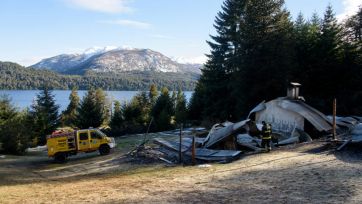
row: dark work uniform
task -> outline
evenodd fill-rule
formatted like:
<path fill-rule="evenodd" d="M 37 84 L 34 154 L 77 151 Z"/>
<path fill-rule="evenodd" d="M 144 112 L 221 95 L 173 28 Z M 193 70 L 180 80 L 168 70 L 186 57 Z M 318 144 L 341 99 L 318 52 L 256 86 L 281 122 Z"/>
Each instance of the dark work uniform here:
<path fill-rule="evenodd" d="M 266 124 L 267 125 L 263 125 L 262 130 L 262 139 L 261 146 L 269 151 L 271 150 L 271 146 L 270 143 L 272 138 L 272 134 L 270 133 L 272 133 L 270 125 Z"/>

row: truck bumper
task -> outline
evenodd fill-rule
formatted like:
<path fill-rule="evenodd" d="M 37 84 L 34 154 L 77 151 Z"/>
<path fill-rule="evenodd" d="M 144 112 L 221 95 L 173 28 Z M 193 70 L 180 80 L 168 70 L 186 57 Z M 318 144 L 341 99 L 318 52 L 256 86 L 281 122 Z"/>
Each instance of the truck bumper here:
<path fill-rule="evenodd" d="M 110 141 L 109 145 L 111 149 L 115 148 L 116 144 L 115 140 L 112 136 L 111 139 L 111 143 Z"/>

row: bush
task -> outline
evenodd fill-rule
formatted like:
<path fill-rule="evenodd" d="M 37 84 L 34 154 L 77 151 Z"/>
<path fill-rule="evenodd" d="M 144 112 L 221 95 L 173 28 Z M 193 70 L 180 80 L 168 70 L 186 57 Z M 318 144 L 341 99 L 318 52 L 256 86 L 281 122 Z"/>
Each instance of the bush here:
<path fill-rule="evenodd" d="M 30 143 L 30 132 L 27 127 L 26 119 L 26 115 L 23 113 L 18 113 L 17 115 L 7 120 L 6 121 L 2 126 L 0 130 L 0 134 L 2 135 L 2 148 L 5 153 L 16 154 L 23 154 L 28 147 Z"/>
<path fill-rule="evenodd" d="M 29 145 L 31 132 L 29 123 L 28 122 L 28 113 L 24 111 L 25 112 L 18 112 L 11 104 L 11 100 L 6 96 L 2 96 L 0 100 L 0 143 L 2 143 L 1 148 L 3 152 L 13 154 L 22 154 Z"/>

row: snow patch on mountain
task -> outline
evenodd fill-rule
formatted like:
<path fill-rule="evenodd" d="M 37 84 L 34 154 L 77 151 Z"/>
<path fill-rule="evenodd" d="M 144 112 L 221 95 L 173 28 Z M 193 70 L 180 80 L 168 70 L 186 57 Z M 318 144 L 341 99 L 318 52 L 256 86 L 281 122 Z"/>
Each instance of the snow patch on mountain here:
<path fill-rule="evenodd" d="M 198 64 L 202 65 L 202 64 L 206 63 L 207 59 L 207 57 L 205 56 L 200 56 L 196 57 L 171 57 L 171 59 L 179 63 L 184 64 Z"/>

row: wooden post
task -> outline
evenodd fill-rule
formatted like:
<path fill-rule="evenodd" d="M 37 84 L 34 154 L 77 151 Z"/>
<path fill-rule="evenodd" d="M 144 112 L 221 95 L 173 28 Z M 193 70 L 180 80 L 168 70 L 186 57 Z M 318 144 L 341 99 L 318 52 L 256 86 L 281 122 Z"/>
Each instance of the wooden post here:
<path fill-rule="evenodd" d="M 153 121 L 153 117 L 152 117 L 148 126 L 146 134 L 144 134 L 144 138 L 142 143 L 141 146 L 145 144 L 146 144 L 147 140 L 147 138 L 151 125 Z"/>
<path fill-rule="evenodd" d="M 193 135 L 192 142 L 192 165 L 195 165 L 196 164 L 195 153 L 195 138 Z"/>
<path fill-rule="evenodd" d="M 182 163 L 182 132 L 183 124 L 180 125 L 179 141 L 179 163 Z"/>
<path fill-rule="evenodd" d="M 337 140 L 336 135 L 336 105 L 337 101 L 335 98 L 333 101 L 333 140 Z"/>

